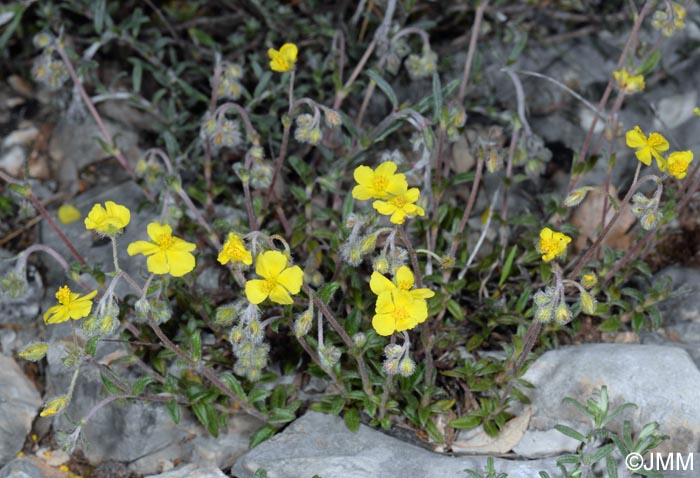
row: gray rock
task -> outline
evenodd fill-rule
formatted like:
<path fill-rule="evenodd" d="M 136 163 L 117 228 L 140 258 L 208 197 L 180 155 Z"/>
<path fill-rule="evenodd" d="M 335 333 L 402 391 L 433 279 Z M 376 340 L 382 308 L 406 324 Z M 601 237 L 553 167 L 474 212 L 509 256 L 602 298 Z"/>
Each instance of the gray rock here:
<path fill-rule="evenodd" d="M 487 457 L 455 457 L 439 455 L 395 439 L 364 425 L 355 433 L 348 430 L 341 418 L 309 411 L 281 433 L 258 446 L 237 461 L 231 472 L 237 478 L 252 478 L 257 469 L 262 468 L 268 472 L 268 476 L 278 478 L 310 478 L 316 474 L 324 478 L 376 478 L 390 476 L 399 476 L 403 478 L 436 478 L 465 476 L 463 469 L 483 470 Z M 540 470 L 555 474 L 554 459 L 515 461 L 495 458 L 495 467 L 500 472 L 505 472 L 514 477 L 536 476 Z"/>
<path fill-rule="evenodd" d="M 194 464 L 207 466 L 230 467 L 238 457 L 246 453 L 251 434 L 264 424 L 258 420 L 243 414 L 229 417 L 227 429 L 221 431 L 217 438 L 211 437 L 190 414 L 182 410 L 180 424 L 174 424 L 163 404 L 132 401 L 124 403 L 113 402 L 98 411 L 82 430 L 87 446 L 82 450 L 89 462 L 95 464 L 110 460 L 126 463 L 130 471 L 137 474 L 152 474 L 168 468 L 180 460 Z M 96 368 L 87 366 L 83 368 L 76 384 L 72 401 L 66 412 L 71 419 L 77 420 L 86 415 L 104 397 L 100 396 L 102 382 Z M 47 358 L 50 372 L 47 376 L 49 392 L 58 395 L 66 392 L 73 372 L 66 369 L 61 362 L 62 351 L 60 347 L 50 348 Z M 54 429 L 70 432 L 73 428 L 65 415 L 54 418 Z M 113 354 L 119 354 L 119 348 L 98 350 L 98 356 L 113 349 Z M 119 373 L 129 376 L 128 371 L 116 368 Z"/>
<path fill-rule="evenodd" d="M 68 474 L 48 465 L 42 460 L 34 456 L 25 456 L 27 457 L 16 458 L 0 469 L 0 478 L 67 478 Z"/>
<path fill-rule="evenodd" d="M 655 275 L 659 277 L 667 276 L 671 278 L 672 284 L 672 295 L 665 301 L 658 305 L 664 320 L 663 325 L 668 326 L 681 323 L 685 321 L 693 321 L 700 324 L 700 271 L 688 268 L 676 266 L 670 266 L 660 271 Z"/>
<path fill-rule="evenodd" d="M 613 428 L 621 426 L 623 419 L 631 419 L 635 433 L 645 424 L 656 421 L 660 424 L 660 432 L 671 437 L 655 451 L 688 453 L 700 449 L 700 390 L 697 385 L 700 381 L 700 372 L 686 352 L 679 348 L 654 345 L 610 344 L 587 344 L 546 352 L 529 369 L 523 378 L 537 386 L 530 394 L 534 411 L 527 431 L 513 451 L 523 456 L 538 457 L 548 450 L 559 450 L 564 442 L 564 436 L 551 433 L 555 424 L 562 423 L 585 432 L 590 429 L 590 422 L 574 407 L 562 402 L 563 397 L 571 397 L 582 402 L 603 385 L 607 385 L 612 409 L 626 402 L 635 403 L 639 408 L 626 410 L 616 423 L 610 424 Z"/>
<path fill-rule="evenodd" d="M 201 468 L 194 464 L 190 464 L 161 474 L 148 476 L 144 478 L 226 478 L 226 476 L 219 468 L 213 467 L 203 467 Z"/>
<path fill-rule="evenodd" d="M 113 156 L 104 150 L 97 138 L 101 139 L 102 135 L 97 125 L 92 118 L 86 115 L 75 118 L 70 114 L 66 114 L 55 127 L 49 145 L 49 153 L 54 161 L 55 176 L 65 191 L 78 192 L 78 172 L 83 168 L 98 161 Z M 105 125 L 115 140 L 119 148 L 133 165 L 141 154 L 138 146 L 138 133 L 110 120 L 104 120 Z M 75 133 L 80 130 L 80 134 Z"/>
<path fill-rule="evenodd" d="M 24 375 L 15 361 L 11 358 L 0 355 L 0 464 L 6 463 L 13 459 L 22 448 L 25 438 L 30 431 L 32 423 L 42 402 L 40 396 L 33 383 Z"/>

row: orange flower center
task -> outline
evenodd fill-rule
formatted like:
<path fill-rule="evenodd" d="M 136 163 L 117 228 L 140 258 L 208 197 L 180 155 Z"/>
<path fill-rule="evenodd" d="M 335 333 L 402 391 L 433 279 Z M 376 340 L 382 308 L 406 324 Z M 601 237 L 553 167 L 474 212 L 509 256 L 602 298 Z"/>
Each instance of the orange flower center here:
<path fill-rule="evenodd" d="M 383 191 L 387 188 L 389 180 L 384 176 L 382 175 L 375 175 L 373 179 L 373 186 L 375 190 L 379 191 Z"/>
<path fill-rule="evenodd" d="M 274 289 L 277 284 L 277 280 L 274 278 L 266 278 L 263 285 L 263 290 L 264 290 L 266 294 L 268 294 Z"/>
<path fill-rule="evenodd" d="M 403 195 L 398 195 L 400 196 L 395 196 L 391 201 L 393 205 L 400 209 L 404 207 L 407 203 L 408 202 Z"/>
<path fill-rule="evenodd" d="M 166 250 L 170 248 L 173 244 L 173 239 L 172 235 L 168 234 L 161 234 L 157 239 L 157 243 L 160 247 L 162 250 Z"/>
<path fill-rule="evenodd" d="M 68 305 L 70 302 L 70 298 L 71 292 L 68 286 L 63 286 L 57 291 L 55 296 L 58 302 L 62 305 Z"/>
<path fill-rule="evenodd" d="M 398 281 L 398 288 L 404 290 L 410 290 L 413 284 L 409 281 L 408 280 Z"/>

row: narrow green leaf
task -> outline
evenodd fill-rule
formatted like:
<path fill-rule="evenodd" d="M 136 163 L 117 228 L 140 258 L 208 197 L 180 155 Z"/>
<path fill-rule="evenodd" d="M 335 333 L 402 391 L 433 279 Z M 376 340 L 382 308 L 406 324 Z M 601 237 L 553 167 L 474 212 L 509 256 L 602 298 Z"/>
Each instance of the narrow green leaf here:
<path fill-rule="evenodd" d="M 470 429 L 474 428 L 478 426 L 482 423 L 482 417 L 476 415 L 472 415 L 468 414 L 451 421 L 449 424 L 452 427 L 456 429 Z"/>
<path fill-rule="evenodd" d="M 165 405 L 168 412 L 171 418 L 175 424 L 179 424 L 181 418 L 179 405 L 175 399 L 166 402 Z"/>
<path fill-rule="evenodd" d="M 368 70 L 367 74 L 376 84 L 382 91 L 387 97 L 392 104 L 393 108 L 397 110 L 399 103 L 397 97 L 393 89 L 386 80 L 381 77 L 377 71 L 373 70 Z"/>
<path fill-rule="evenodd" d="M 328 304 L 333 295 L 338 289 L 340 286 L 340 282 L 333 282 L 324 284 L 318 291 L 317 294 L 320 299 L 326 304 Z"/>
<path fill-rule="evenodd" d="M 641 75 L 646 75 L 652 71 L 657 65 L 661 59 L 661 55 L 659 50 L 657 49 L 644 60 L 639 66 L 634 73 Z"/>
<path fill-rule="evenodd" d="M 132 389 L 132 393 L 137 396 L 141 394 L 145 390 L 147 386 L 155 381 L 155 378 L 149 375 L 140 378 L 134 382 Z"/>
<path fill-rule="evenodd" d="M 102 372 L 100 373 L 103 384 L 104 385 L 106 390 L 111 394 L 120 394 L 124 392 L 104 373 Z"/>
<path fill-rule="evenodd" d="M 266 425 L 252 434 L 250 441 L 250 447 L 251 449 L 257 446 L 261 443 L 267 440 L 272 437 L 275 433 L 276 429 L 270 425 Z"/>
<path fill-rule="evenodd" d="M 558 424 L 553 427 L 561 433 L 577 440 L 583 443 L 585 443 L 587 440 L 585 436 L 579 432 L 571 428 L 560 424 Z"/>
<path fill-rule="evenodd" d="M 449 299 L 445 304 L 447 309 L 454 318 L 462 322 L 465 318 L 461 307 L 457 301 L 453 299 Z"/>
<path fill-rule="evenodd" d="M 233 375 L 228 372 L 221 375 L 221 380 L 237 395 L 245 401 L 249 400 L 245 393 L 241 384 Z"/>
<path fill-rule="evenodd" d="M 506 260 L 498 283 L 499 287 L 503 285 L 510 273 L 517 251 L 517 245 L 514 245 L 509 254 Z"/>

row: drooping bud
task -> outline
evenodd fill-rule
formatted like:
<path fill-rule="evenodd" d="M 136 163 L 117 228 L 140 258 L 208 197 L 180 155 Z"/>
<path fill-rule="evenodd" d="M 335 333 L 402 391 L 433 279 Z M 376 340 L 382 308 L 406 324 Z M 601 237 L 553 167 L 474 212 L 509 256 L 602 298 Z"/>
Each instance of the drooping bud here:
<path fill-rule="evenodd" d="M 30 344 L 23 349 L 19 354 L 20 357 L 30 361 L 36 362 L 44 358 L 48 350 L 48 344 L 41 342 L 36 342 Z"/>

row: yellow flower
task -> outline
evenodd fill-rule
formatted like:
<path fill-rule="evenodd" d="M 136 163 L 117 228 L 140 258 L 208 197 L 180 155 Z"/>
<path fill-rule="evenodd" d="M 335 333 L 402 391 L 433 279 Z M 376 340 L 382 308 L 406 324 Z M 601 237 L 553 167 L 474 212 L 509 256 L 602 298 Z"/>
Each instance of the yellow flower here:
<path fill-rule="evenodd" d="M 542 260 L 545 262 L 549 262 L 556 257 L 563 255 L 566 252 L 567 246 L 571 241 L 571 237 L 559 232 L 556 232 L 546 227 L 540 232 L 540 238 L 537 249 L 542 255 Z"/>
<path fill-rule="evenodd" d="M 271 48 L 267 51 L 270 59 L 270 67 L 273 71 L 280 72 L 287 72 L 293 70 L 297 59 L 298 49 L 294 43 L 285 43 L 280 49 L 279 51 Z"/>
<path fill-rule="evenodd" d="M 629 130 L 626 134 L 626 142 L 627 146 L 636 150 L 635 154 L 638 160 L 649 167 L 652 156 L 655 158 L 660 169 L 665 162 L 661 154 L 669 149 L 669 143 L 660 133 L 650 133 L 648 138 L 645 136 L 639 126 L 635 126 L 633 130 Z"/>
<path fill-rule="evenodd" d="M 407 183 L 404 174 L 395 174 L 397 167 L 396 163 L 391 161 L 387 161 L 379 165 L 375 170 L 365 166 L 360 166 L 355 169 L 354 173 L 354 177 L 358 185 L 353 188 L 352 193 L 352 197 L 359 200 L 378 199 L 386 199 L 393 195 L 402 194 L 407 188 Z"/>
<path fill-rule="evenodd" d="M 390 196 L 386 201 L 378 200 L 373 203 L 373 207 L 381 214 L 386 215 L 391 215 L 390 222 L 397 224 L 403 224 L 405 220 L 406 216 L 424 216 L 425 212 L 421 207 L 414 204 L 419 198 L 420 192 L 418 188 L 407 189 L 407 185 L 403 185 L 402 192 L 395 195 Z"/>
<path fill-rule="evenodd" d="M 619 89 L 628 93 L 635 93 L 644 90 L 645 86 L 645 83 L 643 75 L 630 75 L 625 67 L 620 70 L 612 72 Z"/>
<path fill-rule="evenodd" d="M 679 152 L 674 152 L 669 155 L 663 167 L 659 166 L 662 172 L 667 172 L 677 179 L 682 179 L 686 177 L 689 166 L 694 157 L 693 152 L 689 151 L 677 151 Z"/>
<path fill-rule="evenodd" d="M 85 220 L 85 227 L 89 230 L 95 230 L 104 234 L 111 235 L 120 234 L 130 221 L 130 213 L 129 209 L 122 205 L 117 204 L 111 201 L 105 203 L 106 208 L 99 204 L 95 204 Z"/>
<path fill-rule="evenodd" d="M 40 415 L 42 417 L 52 416 L 63 411 L 66 407 L 68 403 L 68 397 L 64 395 L 51 399 L 45 406 Z"/>
<path fill-rule="evenodd" d="M 97 291 L 93 291 L 82 297 L 80 293 L 72 293 L 68 286 L 61 286 L 55 295 L 58 305 L 49 308 L 44 315 L 43 318 L 46 324 L 56 324 L 64 322 L 70 319 L 76 320 L 85 317 L 90 313 L 92 305 L 92 299 L 97 293 Z"/>
<path fill-rule="evenodd" d="M 221 251 L 218 256 L 217 260 L 223 265 L 229 262 L 241 262 L 245 265 L 252 265 L 252 253 L 246 249 L 239 235 L 230 232 L 226 241 L 223 246 Z"/>
<path fill-rule="evenodd" d="M 245 291 L 248 301 L 253 304 L 259 304 L 269 297 L 271 301 L 280 304 L 293 304 L 293 300 L 290 295 L 299 293 L 303 279 L 303 270 L 298 266 L 288 267 L 288 258 L 282 253 L 278 251 L 268 251 L 258 255 L 256 262 L 256 273 L 264 278 L 246 281 Z"/>
<path fill-rule="evenodd" d="M 58 218 L 62 224 L 69 224 L 76 221 L 80 219 L 81 215 L 80 211 L 76 207 L 69 204 L 62 204 L 58 209 L 57 214 Z"/>
<path fill-rule="evenodd" d="M 375 315 L 372 320 L 372 325 L 378 334 L 384 336 L 390 335 L 396 331 L 401 331 L 408 330 L 425 321 L 428 315 L 427 303 L 425 299 L 416 299 L 407 291 L 399 288 L 395 288 L 379 295 L 376 302 Z"/>
<path fill-rule="evenodd" d="M 192 271 L 196 264 L 194 255 L 190 252 L 195 251 L 196 245 L 173 236 L 170 225 L 154 222 L 147 225 L 147 233 L 153 242 L 141 241 L 135 241 L 128 246 L 127 251 L 130 256 L 141 254 L 148 256 L 147 265 L 149 272 L 156 274 L 169 274 L 175 277 L 180 277 Z"/>
<path fill-rule="evenodd" d="M 425 299 L 433 297 L 435 295 L 432 290 L 425 288 L 415 289 L 411 290 L 414 285 L 414 276 L 411 270 L 407 266 L 402 266 L 397 270 L 392 282 L 387 278 L 378 272 L 373 272 L 370 281 L 370 287 L 373 293 L 377 295 L 397 289 L 408 291 L 414 299 Z"/>

